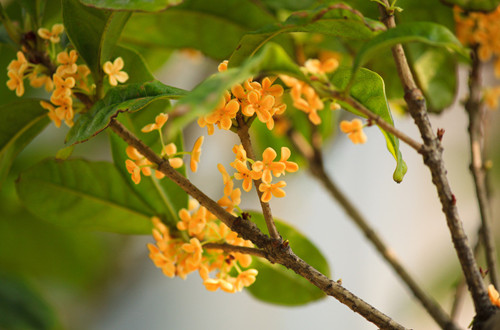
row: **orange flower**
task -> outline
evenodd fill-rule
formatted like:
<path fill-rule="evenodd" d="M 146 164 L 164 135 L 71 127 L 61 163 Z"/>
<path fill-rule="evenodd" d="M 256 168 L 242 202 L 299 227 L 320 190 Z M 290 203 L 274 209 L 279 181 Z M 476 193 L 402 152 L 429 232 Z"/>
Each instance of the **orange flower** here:
<path fill-rule="evenodd" d="M 248 93 L 247 98 L 249 104 L 242 109 L 242 113 L 246 116 L 251 117 L 256 113 L 258 118 L 261 122 L 266 123 L 272 116 L 270 112 L 275 102 L 275 98 L 271 95 L 267 95 L 262 97 L 258 91 L 254 90 Z"/>
<path fill-rule="evenodd" d="M 211 124 L 206 121 L 206 116 L 201 116 L 203 117 L 199 117 L 197 122 L 200 127 L 202 128 L 206 126 L 207 128 L 208 135 L 212 135 L 214 132 L 214 124 Z"/>
<path fill-rule="evenodd" d="M 284 163 L 278 162 L 274 162 L 274 160 L 277 156 L 277 153 L 271 147 L 267 147 L 264 151 L 262 155 L 263 157 L 263 161 L 256 161 L 252 166 L 253 171 L 258 172 L 262 172 L 262 181 L 265 183 L 270 183 L 272 179 L 271 171 L 275 178 L 284 173 L 286 166 Z"/>
<path fill-rule="evenodd" d="M 219 64 L 218 67 L 218 71 L 221 72 L 226 71 L 228 66 L 228 60 L 225 60 Z"/>
<path fill-rule="evenodd" d="M 8 71 L 8 75 L 9 79 L 6 84 L 9 89 L 11 90 L 15 90 L 18 97 L 21 97 L 24 93 L 25 89 L 24 88 L 23 77 L 16 72 L 14 71 Z"/>
<path fill-rule="evenodd" d="M 171 156 L 175 155 L 177 152 L 177 148 L 175 144 L 174 143 L 170 143 L 164 147 L 162 154 L 162 156 L 166 155 L 169 156 L 168 160 L 169 160 L 170 165 L 174 168 L 179 168 L 183 166 L 183 159 L 179 157 L 170 157 Z"/>
<path fill-rule="evenodd" d="M 366 142 L 367 138 L 365 134 L 362 129 L 363 129 L 363 125 L 361 120 L 359 119 L 355 119 L 350 122 L 346 121 L 341 121 L 340 126 L 341 131 L 344 133 L 348 134 L 348 136 L 354 144 L 362 144 Z"/>
<path fill-rule="evenodd" d="M 233 292 L 235 292 L 234 286 L 232 284 L 225 280 L 221 279 L 217 279 L 207 278 L 203 283 L 208 291 L 215 291 L 220 288 L 224 291 L 232 293 Z"/>
<path fill-rule="evenodd" d="M 200 136 L 195 142 L 193 146 L 193 148 L 191 152 L 191 156 L 190 167 L 192 172 L 196 172 L 197 170 L 198 164 L 200 161 L 201 151 L 201 147 L 204 140 L 204 136 Z"/>
<path fill-rule="evenodd" d="M 286 186 L 286 182 L 284 181 L 279 181 L 278 183 L 274 184 L 261 183 L 259 186 L 259 190 L 263 193 L 261 197 L 261 201 L 265 203 L 269 202 L 272 196 L 270 195 L 272 195 L 278 198 L 285 197 L 286 195 L 285 191 L 279 188 L 282 188 Z"/>
<path fill-rule="evenodd" d="M 127 73 L 123 71 L 120 71 L 124 68 L 124 63 L 123 58 L 119 57 L 115 59 L 113 63 L 109 61 L 108 61 L 104 63 L 103 68 L 104 72 L 109 76 L 109 82 L 111 86 L 117 86 L 118 82 L 123 83 L 127 81 L 129 77 Z"/>
<path fill-rule="evenodd" d="M 141 130 L 142 132 L 146 133 L 150 132 L 154 130 L 161 130 L 161 129 L 167 121 L 168 119 L 168 114 L 161 113 L 155 117 L 155 123 L 144 126 Z"/>
<path fill-rule="evenodd" d="M 294 172 L 298 171 L 299 168 L 297 163 L 289 161 L 288 160 L 291 155 L 291 153 L 290 149 L 286 147 L 282 147 L 281 150 L 281 157 L 279 162 L 284 164 L 285 166 L 285 171 L 293 173 Z"/>
<path fill-rule="evenodd" d="M 38 76 L 36 72 L 32 72 L 28 77 L 30 81 L 30 85 L 35 88 L 39 88 L 45 85 L 45 89 L 47 92 L 51 92 L 54 88 L 54 84 L 51 78 L 45 74 L 39 75 Z"/>
<path fill-rule="evenodd" d="M 52 95 L 53 98 L 58 98 L 71 95 L 71 90 L 75 85 L 75 80 L 73 77 L 69 77 L 65 79 L 60 76 L 61 75 L 55 74 L 53 76 L 53 80 L 55 87 L 55 89 Z"/>
<path fill-rule="evenodd" d="M 259 171 L 249 170 L 247 167 L 245 163 L 239 160 L 237 160 L 233 163 L 235 164 L 235 168 L 238 172 L 234 174 L 235 179 L 239 180 L 243 180 L 242 186 L 244 190 L 248 192 L 249 191 L 251 190 L 253 180 L 257 180 L 261 178 L 262 174 L 263 173 Z"/>
<path fill-rule="evenodd" d="M 232 123 L 232 119 L 235 118 L 240 106 L 237 100 L 233 99 L 228 101 L 225 97 L 219 104 L 214 112 L 205 117 L 206 122 L 209 124 L 216 124 L 220 128 L 227 130 L 231 129 Z"/>
<path fill-rule="evenodd" d="M 495 110 L 498 106 L 498 100 L 500 97 L 500 86 L 495 87 L 484 90 L 484 100 L 489 109 Z"/>
<path fill-rule="evenodd" d="M 59 65 L 56 71 L 56 75 L 62 76 L 66 75 L 70 75 L 76 73 L 78 68 L 76 62 L 78 58 L 78 54 L 75 50 L 71 50 L 69 54 L 65 51 L 61 52 L 57 55 L 57 62 L 61 64 L 62 65 Z"/>
<path fill-rule="evenodd" d="M 339 63 L 337 59 L 333 58 L 329 58 L 323 62 L 317 59 L 309 59 L 305 62 L 304 67 L 306 72 L 310 74 L 316 75 L 329 73 L 334 71 L 335 70 L 336 70 L 339 65 Z"/>
<path fill-rule="evenodd" d="M 500 295 L 499 293 L 491 283 L 488 287 L 488 293 L 490 300 L 494 306 L 500 307 Z"/>
<path fill-rule="evenodd" d="M 248 270 L 241 272 L 237 277 L 235 283 L 236 291 L 240 291 L 244 288 L 242 287 L 247 287 L 254 283 L 256 279 L 258 272 L 256 269 L 248 269 Z"/>
<path fill-rule="evenodd" d="M 131 178 L 135 184 L 139 184 L 141 179 L 141 170 L 139 166 L 133 161 L 129 159 L 127 159 L 125 163 L 126 164 L 126 168 L 129 173 L 132 174 Z"/>
<path fill-rule="evenodd" d="M 49 111 L 48 116 L 54 123 L 56 127 L 60 127 L 61 123 L 61 119 L 57 116 L 55 112 L 55 108 L 52 104 L 45 101 L 41 101 L 40 104 L 43 108 Z"/>
<path fill-rule="evenodd" d="M 222 175 L 224 187 L 224 195 L 230 195 L 231 191 L 233 191 L 233 182 L 231 178 L 227 172 L 222 164 L 219 164 L 217 165 L 218 169 Z"/>
<path fill-rule="evenodd" d="M 55 24 L 54 26 L 53 24 L 51 31 L 45 28 L 39 28 L 38 31 L 38 35 L 43 39 L 49 40 L 53 43 L 57 43 L 61 40 L 60 39 L 59 35 L 64 31 L 64 26 L 61 24 Z"/>
<path fill-rule="evenodd" d="M 221 206 L 225 208 L 227 212 L 232 213 L 235 207 L 239 205 L 241 202 L 241 191 L 239 188 L 232 190 L 230 194 L 228 195 L 223 196 L 217 203 Z"/>
<path fill-rule="evenodd" d="M 185 209 L 181 209 L 179 212 L 179 216 L 181 221 L 177 223 L 177 228 L 180 230 L 187 230 L 190 236 L 200 236 L 202 232 L 205 228 L 209 214 L 205 207 L 201 206 L 192 215 Z"/>
<path fill-rule="evenodd" d="M 17 53 L 17 60 L 12 60 L 9 64 L 7 68 L 9 72 L 12 71 L 16 72 L 19 76 L 23 76 L 24 71 L 28 68 L 29 64 L 29 63 L 26 59 L 23 52 L 19 51 Z"/>

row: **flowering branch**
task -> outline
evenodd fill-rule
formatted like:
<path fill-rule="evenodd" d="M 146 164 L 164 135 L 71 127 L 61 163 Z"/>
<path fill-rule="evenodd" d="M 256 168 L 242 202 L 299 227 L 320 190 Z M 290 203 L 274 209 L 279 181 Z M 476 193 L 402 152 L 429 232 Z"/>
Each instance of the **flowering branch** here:
<path fill-rule="evenodd" d="M 499 287 L 499 280 L 497 268 L 495 242 L 492 234 L 491 217 L 491 213 L 486 184 L 486 176 L 485 169 L 483 165 L 483 153 L 484 147 L 483 140 L 483 136 L 485 109 L 482 99 L 481 67 L 478 52 L 477 45 L 472 52 L 473 61 L 469 78 L 469 96 L 465 104 L 465 108 L 469 116 L 469 131 L 471 158 L 471 170 L 476 191 L 478 205 L 481 217 L 481 222 L 482 226 L 480 232 L 484 246 L 489 276 L 492 284 L 497 288 Z"/>
<path fill-rule="evenodd" d="M 281 237 L 275 225 L 269 203 L 262 201 L 263 192 L 260 191 L 259 187 L 263 180 L 259 179 L 257 180 L 253 180 L 255 188 L 257 192 L 263 213 L 264 217 L 270 236 L 274 239 L 281 240 Z M 255 160 L 256 158 L 251 142 L 249 134 L 249 125 L 245 121 L 241 113 L 239 113 L 236 118 L 238 125 L 237 133 L 244 148 L 249 158 Z"/>
<path fill-rule="evenodd" d="M 424 96 L 416 84 L 409 66 L 402 46 L 399 44 L 391 48 L 401 82 L 405 91 L 405 99 L 410 113 L 420 131 L 424 144 L 421 154 L 432 175 L 432 180 L 437 190 L 456 251 L 472 297 L 477 315 L 474 321 L 481 321 L 487 319 L 496 311 L 490 301 L 480 272 L 461 222 L 456 205 L 456 199 L 451 190 L 447 177 L 442 156 L 442 148 L 439 139 L 435 136 L 427 114 L 427 110 Z M 388 13 L 384 6 L 379 5 L 383 23 L 389 28 L 395 28 L 395 19 L 392 13 Z M 389 7 L 387 0 L 382 1 Z"/>
<path fill-rule="evenodd" d="M 195 186 L 187 179 L 170 166 L 168 160 L 162 158 L 129 131 L 114 118 L 109 126 L 115 133 L 131 146 L 135 148 L 151 162 L 157 165 L 157 169 L 165 175 L 187 193 L 197 200 L 231 229 L 236 232 L 243 238 L 251 241 L 265 252 L 267 260 L 273 263 L 278 263 L 292 270 L 312 283 L 328 295 L 332 296 L 355 312 L 361 315 L 367 320 L 384 329 L 405 329 L 404 327 L 359 298 L 336 282 L 331 280 L 293 253 L 289 245 L 273 239 L 262 233 L 254 223 L 235 216 L 229 213 Z"/>
<path fill-rule="evenodd" d="M 459 329 L 436 301 L 428 295 L 423 290 L 401 264 L 392 250 L 385 243 L 358 210 L 337 186 L 330 176 L 327 173 L 324 167 L 322 151 L 315 146 L 311 146 L 299 133 L 292 129 L 287 132 L 290 140 L 303 156 L 307 159 L 311 173 L 321 182 L 334 199 L 338 202 L 345 212 L 364 234 L 368 240 L 372 243 L 381 256 L 387 261 L 396 273 L 407 286 L 427 311 L 442 328 L 451 329 Z"/>

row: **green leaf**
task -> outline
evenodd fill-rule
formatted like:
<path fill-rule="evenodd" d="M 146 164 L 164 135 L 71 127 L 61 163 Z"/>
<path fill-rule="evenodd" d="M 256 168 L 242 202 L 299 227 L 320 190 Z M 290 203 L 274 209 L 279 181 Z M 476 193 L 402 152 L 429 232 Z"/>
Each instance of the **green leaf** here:
<path fill-rule="evenodd" d="M 440 0 L 449 5 L 456 5 L 463 9 L 467 11 L 492 11 L 496 9 L 500 4 L 500 0 Z"/>
<path fill-rule="evenodd" d="M 150 218 L 155 213 L 135 195 L 114 166 L 104 162 L 91 162 L 80 160 L 59 161 L 52 159 L 48 159 L 34 166 L 20 175 L 16 187 L 21 201 L 29 211 L 46 221 L 67 228 L 106 231 L 127 234 L 148 234 L 152 228 Z"/>
<path fill-rule="evenodd" d="M 41 220 L 27 211 L 20 203 L 15 191 L 14 177 L 10 176 L 4 187 L 0 191 L 0 209 L 2 213 L 0 220 L 0 241 L 2 245 L 0 252 L 0 269 L 7 269 L 16 274 L 27 274 L 38 281 L 49 281 L 67 289 L 76 290 L 76 295 L 81 298 L 98 292 L 101 288 L 97 284 L 103 282 L 104 278 L 116 270 L 117 248 L 123 247 L 123 238 L 116 235 L 106 235 L 102 233 L 65 229 Z M 0 320 L 4 314 L 0 312 Z"/>
<path fill-rule="evenodd" d="M 92 73 L 93 77 L 98 89 L 102 86 L 102 81 L 103 75 L 102 66 L 104 62 L 111 59 L 111 55 L 123 29 L 131 14 L 130 12 L 116 12 L 101 10 L 85 6 L 77 0 L 61 0 L 63 21 L 68 37 L 77 50 L 79 55 L 84 59 Z"/>
<path fill-rule="evenodd" d="M 439 113 L 454 102 L 457 89 L 457 62 L 451 55 L 441 49 L 433 47 L 429 47 L 419 44 L 412 44 L 407 47 L 408 51 L 407 53 L 410 60 L 412 62 L 416 80 L 426 99 L 426 103 L 429 111 Z"/>
<path fill-rule="evenodd" d="M 396 28 L 390 29 L 379 34 L 364 45 L 357 54 L 353 64 L 353 72 L 355 72 L 370 59 L 379 55 L 382 50 L 390 48 L 397 44 L 412 42 L 421 42 L 430 45 L 443 47 L 451 50 L 457 53 L 460 57 L 466 61 L 470 61 L 469 55 L 467 51 L 453 34 L 445 27 L 438 24 L 427 22 L 414 22 L 398 25 Z"/>
<path fill-rule="evenodd" d="M 268 43 L 259 54 L 247 60 L 244 64 L 237 68 L 229 68 L 227 71 L 218 73 L 207 79 L 190 92 L 178 102 L 178 106 L 187 107 L 186 114 L 176 120 L 180 123 L 185 124 L 198 117 L 211 111 L 215 108 L 222 97 L 225 91 L 229 89 L 236 84 L 241 83 L 248 78 L 259 74 L 270 75 L 281 73 L 296 77 L 307 82 L 308 78 L 300 71 L 299 67 L 295 64 L 281 47 L 276 44 Z"/>
<path fill-rule="evenodd" d="M 365 19 L 357 12 L 346 5 L 342 4 L 336 4 L 328 6 L 322 6 L 314 10 L 301 12 L 292 14 L 285 22 L 267 26 L 257 31 L 244 35 L 230 58 L 230 65 L 234 66 L 238 66 L 247 58 L 254 55 L 256 51 L 262 47 L 268 41 L 283 33 L 302 32 L 321 33 L 331 37 L 360 40 L 367 40 L 373 37 L 375 33 L 373 30 L 377 25 L 373 21 Z"/>
<path fill-rule="evenodd" d="M 10 104 L 0 105 L 0 188 L 8 173 L 11 165 L 19 153 L 46 127 L 49 122 L 47 115 L 47 111 L 40 106 L 40 100 L 23 99 Z"/>
<path fill-rule="evenodd" d="M 351 97 L 363 105 L 372 112 L 377 115 L 389 124 L 394 125 L 390 109 L 385 94 L 384 82 L 380 76 L 374 72 L 363 68 L 358 73 L 354 79 L 351 87 L 349 91 Z M 399 139 L 387 132 L 381 129 L 385 137 L 388 149 L 395 159 L 397 163 L 393 176 L 394 181 L 401 182 L 407 170 L 407 166 L 402 157 L 399 147 Z M 337 69 L 332 76 L 331 81 L 338 89 L 344 89 L 351 80 L 352 71 L 349 69 Z M 348 104 L 344 102 L 339 101 L 343 108 L 357 115 L 363 116 Z"/>
<path fill-rule="evenodd" d="M 116 87 L 109 90 L 105 97 L 94 105 L 87 114 L 82 115 L 68 133 L 66 140 L 67 144 L 81 143 L 91 138 L 103 130 L 108 126 L 112 119 L 116 117 L 119 112 L 131 112 L 140 110 L 155 100 L 164 99 L 176 99 L 185 94 L 185 91 L 174 87 L 167 86 L 158 81 L 155 81 L 142 84 L 139 83 Z"/>
<path fill-rule="evenodd" d="M 109 134 L 113 158 L 115 165 L 127 183 L 140 199 L 152 209 L 165 222 L 174 227 L 178 221 L 178 212 L 183 208 L 187 208 L 188 204 L 188 195 L 178 186 L 172 181 L 167 178 L 159 180 L 153 177 L 142 176 L 140 184 L 135 184 L 131 179 L 131 175 L 126 169 L 125 162 L 128 158 L 125 152 L 127 145 L 122 139 L 115 134 Z M 154 118 L 158 113 L 166 112 L 165 99 L 152 104 L 142 111 L 130 114 L 124 114 L 120 115 L 120 121 L 131 131 L 142 140 L 148 143 L 153 149 L 160 150 L 161 146 L 157 132 L 143 133 L 139 130 L 148 123 L 154 122 Z M 182 133 L 181 131 L 173 141 L 176 144 L 178 153 L 183 151 L 183 144 Z M 176 170 L 186 177 L 186 168 L 184 166 Z"/>
<path fill-rule="evenodd" d="M 217 60 L 227 59 L 238 43 L 241 37 L 247 32 L 258 29 L 268 24 L 275 23 L 275 19 L 260 6 L 249 0 L 220 0 L 215 3 L 210 1 L 202 0 L 186 0 L 180 5 L 156 14 L 134 14 L 124 31 L 123 40 L 126 44 L 146 45 L 150 47 L 160 47 L 174 49 L 191 48 L 199 50 L 206 55 Z M 288 49 L 291 53 L 293 48 L 288 40 Z"/>
<path fill-rule="evenodd" d="M 316 0 L 262 0 L 262 4 L 263 3 L 267 6 L 276 10 L 285 9 L 291 11 L 302 10 L 307 9 L 311 7 L 316 3 L 319 2 Z"/>
<path fill-rule="evenodd" d="M 139 0 L 128 0 L 124 1 L 108 0 L 80 0 L 84 5 L 97 8 L 103 9 L 116 10 L 135 11 L 154 12 L 164 10 L 172 6 L 180 4 L 184 0 L 151 0 L 147 1 Z"/>
<path fill-rule="evenodd" d="M 5 329 L 38 329 L 43 330 L 54 329 L 57 323 L 54 311 L 41 296 L 38 292 L 37 292 L 23 279 L 2 273 L 0 275 L 0 328 Z"/>
<path fill-rule="evenodd" d="M 253 258 L 252 268 L 256 268 L 259 272 L 255 283 L 248 287 L 248 291 L 257 299 L 270 303 L 288 306 L 294 306 L 301 305 L 318 300 L 325 297 L 325 294 L 319 289 L 302 277 L 280 265 L 272 264 L 260 258 Z M 327 260 L 312 242 L 296 229 L 282 221 L 275 219 L 277 229 L 285 240 L 288 240 L 291 248 L 297 255 L 326 276 L 330 277 L 330 271 Z M 261 213 L 250 211 L 252 221 L 256 223 L 259 228 L 264 231 L 266 230 L 265 220 Z"/>

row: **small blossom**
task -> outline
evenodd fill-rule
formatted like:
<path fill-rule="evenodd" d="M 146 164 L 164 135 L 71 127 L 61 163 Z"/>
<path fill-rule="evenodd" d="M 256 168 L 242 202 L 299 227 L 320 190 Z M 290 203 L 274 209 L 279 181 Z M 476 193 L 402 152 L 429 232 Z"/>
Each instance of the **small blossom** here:
<path fill-rule="evenodd" d="M 202 144 L 204 140 L 204 136 L 200 136 L 195 142 L 192 149 L 191 154 L 190 167 L 192 172 L 196 172 L 198 167 L 198 163 L 200 162 L 201 150 Z"/>
<path fill-rule="evenodd" d="M 61 119 L 57 116 L 55 112 L 55 108 L 52 104 L 45 101 L 41 101 L 40 104 L 43 108 L 49 111 L 48 116 L 54 123 L 56 127 L 60 127 L 61 125 Z"/>
<path fill-rule="evenodd" d="M 53 77 L 53 82 L 55 86 L 55 89 L 52 95 L 53 98 L 58 98 L 71 95 L 71 90 L 75 85 L 75 80 L 73 77 L 69 77 L 65 79 L 60 76 L 61 75 L 54 74 Z"/>
<path fill-rule="evenodd" d="M 11 90 L 15 90 L 18 97 L 21 97 L 24 93 L 25 89 L 24 88 L 23 77 L 16 72 L 14 71 L 8 71 L 8 75 L 9 79 L 6 84 L 9 89 Z"/>
<path fill-rule="evenodd" d="M 144 126 L 141 130 L 142 132 L 146 133 L 150 132 L 154 130 L 161 130 L 161 129 L 167 121 L 168 119 L 168 114 L 161 113 L 155 117 L 155 123 Z"/>
<path fill-rule="evenodd" d="M 284 181 L 278 181 L 280 182 L 274 184 L 262 183 L 259 186 L 259 190 L 263 193 L 261 197 L 261 201 L 265 203 L 269 202 L 272 196 L 270 195 L 272 195 L 278 198 L 285 197 L 286 195 L 285 191 L 279 188 L 282 188 L 286 186 L 286 182 Z"/>
<path fill-rule="evenodd" d="M 179 168 L 183 166 L 183 159 L 179 157 L 170 157 L 171 156 L 175 155 L 177 152 L 177 148 L 175 144 L 174 143 L 170 143 L 164 147 L 162 154 L 162 156 L 166 155 L 169 156 L 168 160 L 169 160 L 170 165 L 174 168 Z"/>
<path fill-rule="evenodd" d="M 238 188 L 231 191 L 230 194 L 223 196 L 217 203 L 221 206 L 225 208 L 227 212 L 232 213 L 235 207 L 239 205 L 241 202 L 241 190 Z"/>
<path fill-rule="evenodd" d="M 285 170 L 286 172 L 290 172 L 292 173 L 298 171 L 299 167 L 298 167 L 297 163 L 289 161 L 288 160 L 291 155 L 291 153 L 290 149 L 286 147 L 282 147 L 281 150 L 281 157 L 279 162 L 284 164 L 285 166 Z"/>
<path fill-rule="evenodd" d="M 115 59 L 113 63 L 109 61 L 108 61 L 104 63 L 103 68 L 104 72 L 109 76 L 109 82 L 111 86 L 117 86 L 118 82 L 123 83 L 127 81 L 129 77 L 127 73 L 123 71 L 120 71 L 124 68 L 124 63 L 123 58 L 119 57 Z"/>
<path fill-rule="evenodd" d="M 277 153 L 272 148 L 268 147 L 264 151 L 262 155 L 263 159 L 262 161 L 257 161 L 252 165 L 252 169 L 257 172 L 262 172 L 262 181 L 265 183 L 270 183 L 272 179 L 271 173 L 276 177 L 284 173 L 286 166 L 284 163 L 278 162 L 274 162 L 274 160 L 277 156 Z"/>
<path fill-rule="evenodd" d="M 500 295 L 499 293 L 491 283 L 488 287 L 488 293 L 490 300 L 492 304 L 498 307 L 500 307 Z"/>
<path fill-rule="evenodd" d="M 248 270 L 241 272 L 237 277 L 235 283 L 236 291 L 240 291 L 244 288 L 242 287 L 247 287 L 254 283 L 256 279 L 258 272 L 256 269 L 248 269 Z"/>
<path fill-rule="evenodd" d="M 257 180 L 261 178 L 262 174 L 263 173 L 259 171 L 249 170 L 244 162 L 237 160 L 236 160 L 234 164 L 235 164 L 235 168 L 238 172 L 234 174 L 235 179 L 239 180 L 243 180 L 242 186 L 244 190 L 248 192 L 249 191 L 251 190 L 253 180 Z"/>
<path fill-rule="evenodd" d="M 201 116 L 203 117 L 199 117 L 197 122 L 200 127 L 202 128 L 206 126 L 207 128 L 208 135 L 212 135 L 214 132 L 214 124 L 210 123 L 207 122 L 205 118 L 207 117 L 205 116 Z"/>
<path fill-rule="evenodd" d="M 35 88 L 39 88 L 43 86 L 45 86 L 45 90 L 50 93 L 54 88 L 54 84 L 51 78 L 45 74 L 39 75 L 38 76 L 36 72 L 32 72 L 28 77 L 30 81 L 30 85 Z"/>
<path fill-rule="evenodd" d="M 305 62 L 304 67 L 306 72 L 314 75 L 323 74 L 329 73 L 332 72 L 338 68 L 339 64 L 338 60 L 334 58 L 330 58 L 322 62 L 317 59 L 309 59 Z"/>
<path fill-rule="evenodd" d="M 78 69 L 76 62 L 78 58 L 78 54 L 75 50 L 71 50 L 69 54 L 65 51 L 61 52 L 57 55 L 57 61 L 60 65 L 58 66 L 56 71 L 56 75 L 60 76 L 69 75 L 76 73 Z"/>
<path fill-rule="evenodd" d="M 129 173 L 132 174 L 132 179 L 135 184 L 139 184 L 141 179 L 141 172 L 140 168 L 136 163 L 129 159 L 127 159 L 126 162 L 126 168 Z"/>
<path fill-rule="evenodd" d="M 344 133 L 348 134 L 348 136 L 354 144 L 362 144 L 366 142 L 367 138 L 365 134 L 362 129 L 363 129 L 363 125 L 361 120 L 359 119 L 355 119 L 350 122 L 346 121 L 341 121 L 340 126 L 341 131 Z"/>
<path fill-rule="evenodd" d="M 226 71 L 228 66 L 228 60 L 225 60 L 219 64 L 218 67 L 218 71 L 221 72 Z"/>
<path fill-rule="evenodd" d="M 28 68 L 29 64 L 23 52 L 19 51 L 17 53 L 17 60 L 12 60 L 9 64 L 7 68 L 9 72 L 12 71 L 16 72 L 19 76 L 23 76 L 24 71 Z"/>
<path fill-rule="evenodd" d="M 38 31 L 38 35 L 42 38 L 48 40 L 49 40 L 53 43 L 57 43 L 60 42 L 60 36 L 59 36 L 64 30 L 64 26 L 61 24 L 55 24 L 54 26 L 53 24 L 51 31 L 45 28 L 39 28 Z"/>
<path fill-rule="evenodd" d="M 222 164 L 219 164 L 217 165 L 218 169 L 222 175 L 224 187 L 224 195 L 230 195 L 234 185 L 233 181 L 227 172 Z"/>
<path fill-rule="evenodd" d="M 205 117 L 206 122 L 210 124 L 216 124 L 220 128 L 227 130 L 231 129 L 232 123 L 232 119 L 234 119 L 240 107 L 238 101 L 234 99 L 229 101 L 223 99 L 219 104 L 214 112 Z"/>

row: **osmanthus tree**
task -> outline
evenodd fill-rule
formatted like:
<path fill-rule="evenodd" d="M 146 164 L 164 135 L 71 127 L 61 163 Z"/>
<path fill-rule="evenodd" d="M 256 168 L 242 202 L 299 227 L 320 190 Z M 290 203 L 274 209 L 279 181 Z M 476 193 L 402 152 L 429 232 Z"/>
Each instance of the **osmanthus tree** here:
<path fill-rule="evenodd" d="M 272 200 L 286 197 L 286 174 L 308 169 L 322 183 L 439 326 L 445 330 L 465 326 L 456 323 L 456 309 L 448 312 L 427 292 L 422 289 L 323 168 L 323 143 L 339 129 L 355 144 L 367 142 L 362 128 L 376 125 L 385 138 L 389 154 L 395 159 L 394 182 L 402 182 L 408 167 L 399 149 L 402 142 L 421 155 L 432 177 L 465 281 L 457 288 L 457 301 L 466 285 L 474 303 L 475 317 L 471 320 L 473 329 L 492 329 L 500 324 L 497 257 L 492 233 L 483 138 L 487 108 L 497 108 L 500 87 L 482 85 L 482 64 L 493 58 L 495 75 L 500 78 L 500 0 L 398 1 L 315 1 L 164 0 L 144 1 L 82 0 L 23 0 L 1 5 L 0 59 L 6 68 L 5 83 L 0 86 L 0 182 L 2 189 L 0 236 L 16 259 L 27 260 L 17 253 L 31 242 L 10 238 L 38 235 L 57 248 L 63 228 L 65 238 L 86 247 L 86 259 L 101 263 L 95 248 L 93 252 L 80 229 L 134 235 L 152 233 L 155 243 L 147 245 L 153 262 L 166 276 L 183 278 L 196 271 L 208 291 L 238 292 L 245 288 L 258 300 L 285 305 L 299 305 L 330 296 L 382 329 L 404 329 L 400 324 L 330 277 L 328 262 L 308 237 L 272 215 Z M 443 130 L 431 127 L 428 112 L 439 113 L 454 101 L 457 86 L 456 69 L 459 64 L 468 67 L 469 91 L 464 107 L 469 116 L 471 166 L 481 218 L 479 246 L 484 250 L 488 267 L 479 268 L 475 250 L 466 236 L 442 158 Z M 2 273 L 0 315 L 1 328 L 52 328 L 57 323 L 38 295 L 12 274 Z M 214 167 L 212 181 L 222 181 L 224 188 L 215 200 L 189 180 L 189 174 L 198 170 L 205 135 L 200 136 L 192 146 L 183 146 L 183 129 L 193 121 L 206 130 L 207 139 L 221 129 L 233 132 L 241 142 L 220 153 L 234 153 L 234 161 Z M 155 79 L 149 68 L 158 68 L 174 49 L 193 49 L 220 62 L 217 72 L 190 91 L 168 86 Z M 40 157 L 16 158 L 47 126 L 70 127 L 61 150 L 40 161 Z M 107 134 L 113 162 L 97 162 L 71 156 L 74 148 Z M 421 137 L 411 137 L 394 126 L 389 104 L 398 107 L 413 118 Z M 250 194 L 258 194 L 261 210 L 242 210 L 238 204 Z M 356 119 L 340 122 L 340 114 L 350 112 Z M 93 277 L 81 266 L 82 277 Z M 1 257 L 4 265 L 13 260 Z M 50 231 L 41 230 L 50 223 Z M 38 272 L 41 265 L 31 265 Z"/>

